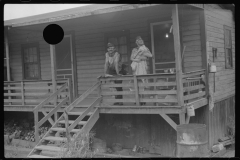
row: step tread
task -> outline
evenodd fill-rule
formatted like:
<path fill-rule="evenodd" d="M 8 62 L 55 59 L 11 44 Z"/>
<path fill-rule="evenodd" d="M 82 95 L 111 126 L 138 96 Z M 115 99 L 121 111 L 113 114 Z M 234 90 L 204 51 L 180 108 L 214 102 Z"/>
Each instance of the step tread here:
<path fill-rule="evenodd" d="M 51 151 L 58 152 L 59 151 L 63 151 L 67 149 L 68 148 L 62 148 L 54 146 L 42 145 L 38 145 L 40 146 L 36 146 L 34 149 L 40 150 Z"/>
<path fill-rule="evenodd" d="M 81 121 L 77 124 L 82 125 L 83 125 L 87 123 L 87 121 Z M 65 124 L 65 120 L 61 120 L 57 123 Z M 68 123 L 71 124 L 75 122 L 74 120 L 68 120 Z"/>
<path fill-rule="evenodd" d="M 66 128 L 50 128 L 50 130 L 57 131 L 66 131 Z M 69 132 L 78 132 L 82 129 L 73 129 Z"/>
<path fill-rule="evenodd" d="M 67 141 L 67 138 L 65 137 L 59 137 L 50 136 L 42 138 L 45 140 L 58 141 Z"/>
<path fill-rule="evenodd" d="M 53 158 L 55 157 L 51 157 L 40 155 L 31 155 L 27 157 L 30 158 Z"/>
<path fill-rule="evenodd" d="M 68 115 L 81 115 L 85 112 L 68 112 Z M 90 112 L 87 114 L 88 116 L 93 114 L 93 112 Z"/>

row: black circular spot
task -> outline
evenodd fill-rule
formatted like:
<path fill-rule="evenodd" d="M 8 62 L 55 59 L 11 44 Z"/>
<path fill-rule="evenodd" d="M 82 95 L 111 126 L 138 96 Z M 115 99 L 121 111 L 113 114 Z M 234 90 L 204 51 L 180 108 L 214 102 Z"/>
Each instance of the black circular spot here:
<path fill-rule="evenodd" d="M 43 34 L 44 40 L 48 43 L 52 45 L 55 45 L 62 41 L 62 40 L 64 36 L 64 32 L 61 26 L 60 26 L 56 24 L 50 24 L 44 29 Z"/>

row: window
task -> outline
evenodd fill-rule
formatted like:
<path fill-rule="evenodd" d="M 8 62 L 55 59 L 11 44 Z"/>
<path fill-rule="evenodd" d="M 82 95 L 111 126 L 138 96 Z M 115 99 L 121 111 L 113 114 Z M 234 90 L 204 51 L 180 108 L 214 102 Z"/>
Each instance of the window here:
<path fill-rule="evenodd" d="M 115 32 L 107 33 L 105 36 L 105 43 L 106 41 L 105 45 L 107 49 L 107 43 L 109 43 L 109 42 L 115 45 L 116 50 L 120 53 L 122 58 L 122 62 L 126 64 L 126 62 L 127 64 L 129 59 L 128 50 L 128 32 L 126 31 L 118 31 L 120 32 Z"/>
<path fill-rule="evenodd" d="M 232 53 L 232 43 L 231 32 L 231 28 L 226 26 L 224 26 L 224 34 L 225 50 L 225 63 L 226 69 L 233 68 L 233 64 Z"/>
<path fill-rule="evenodd" d="M 30 44 L 24 45 L 22 47 L 22 51 L 23 69 L 23 75 L 24 79 L 40 79 L 40 66 L 39 51 L 38 44 L 36 43 L 32 44 Z"/>

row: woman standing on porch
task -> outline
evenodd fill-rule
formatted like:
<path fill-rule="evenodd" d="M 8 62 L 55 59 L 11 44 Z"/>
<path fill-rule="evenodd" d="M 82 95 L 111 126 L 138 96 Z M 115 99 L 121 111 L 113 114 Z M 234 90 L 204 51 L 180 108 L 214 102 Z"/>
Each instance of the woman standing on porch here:
<path fill-rule="evenodd" d="M 148 48 L 144 45 L 144 42 L 140 36 L 138 36 L 137 35 L 136 40 L 137 47 L 132 50 L 131 58 L 132 62 L 131 67 L 132 67 L 133 75 L 145 75 L 147 74 L 147 70 L 148 68 L 146 60 L 150 57 L 152 57 L 152 55 Z M 143 79 L 142 80 L 143 83 L 148 82 Z M 142 103 L 142 105 L 144 104 L 146 103 Z"/>

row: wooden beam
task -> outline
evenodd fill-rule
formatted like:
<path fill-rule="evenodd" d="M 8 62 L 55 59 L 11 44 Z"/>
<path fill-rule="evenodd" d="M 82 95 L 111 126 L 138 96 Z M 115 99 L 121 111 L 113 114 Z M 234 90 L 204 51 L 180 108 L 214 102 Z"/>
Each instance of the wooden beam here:
<path fill-rule="evenodd" d="M 39 132 L 38 119 L 38 110 L 34 110 L 34 117 L 35 131 L 35 142 L 38 143 L 39 141 L 39 134 L 38 130 Z"/>
<path fill-rule="evenodd" d="M 100 109 L 96 108 L 93 114 L 89 117 L 88 122 L 83 126 L 84 127 L 80 130 L 86 133 L 89 133 L 92 128 L 96 122 L 99 118 L 99 110 Z"/>
<path fill-rule="evenodd" d="M 186 124 L 189 124 L 190 118 L 190 117 L 187 113 L 186 116 L 187 114 L 186 119 Z"/>
<path fill-rule="evenodd" d="M 57 113 L 57 109 L 58 111 L 59 109 L 68 99 L 69 98 L 66 98 L 55 107 L 46 115 L 44 113 L 45 112 L 46 113 L 43 109 L 42 111 L 44 115 L 46 116 L 38 122 L 40 123 L 38 123 L 40 127 L 48 118 L 48 121 L 50 117 L 55 113 Z M 53 125 L 51 122 L 50 123 Z"/>
<path fill-rule="evenodd" d="M 176 75 L 177 87 L 178 93 L 177 95 L 178 103 L 181 107 L 182 106 L 184 105 L 183 96 L 183 90 L 182 75 L 181 58 L 180 38 L 179 30 L 179 26 L 178 9 L 178 4 L 175 4 L 172 10 L 172 16 L 173 26 L 174 44 L 175 57 L 176 67 Z"/>
<path fill-rule="evenodd" d="M 7 72 L 7 81 L 11 81 L 10 76 L 10 70 L 9 55 L 9 49 L 8 36 L 8 32 L 6 28 L 6 31 L 4 33 L 5 37 L 4 35 L 5 40 L 5 44 L 6 58 Z"/>
<path fill-rule="evenodd" d="M 50 116 L 48 119 L 48 120 L 51 124 L 52 126 L 54 123 L 54 122 Z M 41 112 L 45 115 L 43 116 L 45 116 L 49 115 L 44 111 Z M 42 121 L 41 123 L 43 123 Z M 39 126 L 40 126 L 40 125 L 39 124 Z"/>
<path fill-rule="evenodd" d="M 55 45 L 50 45 L 50 50 L 51 64 L 52 81 L 53 93 L 55 92 L 57 88 L 56 85 L 56 56 L 55 49 Z M 54 105 L 56 105 L 56 99 L 55 97 Z"/>
<path fill-rule="evenodd" d="M 179 113 L 179 120 L 180 124 L 185 124 L 186 123 L 185 118 L 185 113 Z"/>
<path fill-rule="evenodd" d="M 163 118 L 176 130 L 176 127 L 177 125 L 170 117 L 163 113 L 160 113 L 160 114 L 162 117 Z"/>
<path fill-rule="evenodd" d="M 26 104 L 25 103 L 24 96 L 25 98 L 24 93 L 24 84 L 25 83 L 21 82 L 21 91 L 22 101 L 22 105 Z"/>
<path fill-rule="evenodd" d="M 94 108 L 96 104 L 100 102 L 101 98 L 99 98 L 95 100 L 90 106 L 91 107 L 89 107 L 74 121 L 75 122 L 71 124 L 68 129 L 69 129 L 70 133 L 73 128 L 74 130 L 74 128 L 87 114 Z"/>

